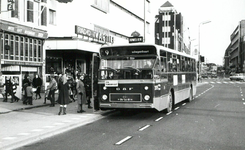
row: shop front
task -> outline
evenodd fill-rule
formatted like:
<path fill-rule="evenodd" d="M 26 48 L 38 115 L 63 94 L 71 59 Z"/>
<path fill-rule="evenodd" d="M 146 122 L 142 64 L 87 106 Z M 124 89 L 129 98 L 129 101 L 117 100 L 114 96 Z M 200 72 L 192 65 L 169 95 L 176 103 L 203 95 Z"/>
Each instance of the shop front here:
<path fill-rule="evenodd" d="M 3 80 L 3 85 L 6 80 L 4 79 L 11 79 L 11 81 L 17 85 L 16 96 L 21 99 L 22 81 L 25 75 L 29 75 L 31 82 L 35 74 L 39 74 L 42 77 L 44 73 L 43 52 L 43 46 L 44 42 L 48 35 L 45 31 L 31 28 L 26 26 L 21 25 L 9 22 L 1 21 L 0 26 L 1 44 L 0 50 L 1 60 L 0 58 L 1 63 L 0 67 L 1 73 Z"/>

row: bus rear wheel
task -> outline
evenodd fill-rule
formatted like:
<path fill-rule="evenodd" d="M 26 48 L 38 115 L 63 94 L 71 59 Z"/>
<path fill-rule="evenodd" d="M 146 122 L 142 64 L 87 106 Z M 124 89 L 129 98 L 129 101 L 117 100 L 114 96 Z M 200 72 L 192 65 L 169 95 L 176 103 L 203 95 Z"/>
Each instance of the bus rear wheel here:
<path fill-rule="evenodd" d="M 168 106 L 166 110 L 167 113 L 171 112 L 173 108 L 173 96 L 171 91 L 169 91 L 168 98 Z"/>

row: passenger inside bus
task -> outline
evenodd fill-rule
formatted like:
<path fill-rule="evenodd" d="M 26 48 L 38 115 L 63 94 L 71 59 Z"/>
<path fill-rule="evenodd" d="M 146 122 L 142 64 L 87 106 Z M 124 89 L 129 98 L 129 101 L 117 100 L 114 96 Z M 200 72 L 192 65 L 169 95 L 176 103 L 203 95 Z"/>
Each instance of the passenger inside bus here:
<path fill-rule="evenodd" d="M 143 67 L 146 68 L 151 68 L 152 67 L 152 63 L 151 60 L 147 60 L 146 63 L 147 64 Z"/>

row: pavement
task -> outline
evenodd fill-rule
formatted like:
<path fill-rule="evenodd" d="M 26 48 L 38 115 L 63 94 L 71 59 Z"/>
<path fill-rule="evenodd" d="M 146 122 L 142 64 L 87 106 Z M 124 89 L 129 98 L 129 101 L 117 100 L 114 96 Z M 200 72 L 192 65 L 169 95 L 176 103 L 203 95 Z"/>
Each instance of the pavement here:
<path fill-rule="evenodd" d="M 70 103 L 67 107 L 67 115 L 58 115 L 59 105 L 57 104 L 53 107 L 49 107 L 51 101 L 47 100 L 47 104 L 43 104 L 44 100 L 43 99 L 33 100 L 33 105 L 24 105 L 21 100 L 18 102 L 10 103 L 10 97 L 8 102 L 3 102 L 3 98 L 0 98 L 0 121 L 1 119 L 0 128 L 0 150 L 4 150 L 15 149 L 29 144 L 34 143 L 47 138 L 73 129 L 84 125 L 89 124 L 95 121 L 103 118 L 112 111 L 95 111 L 92 109 L 88 109 L 87 105 L 82 106 L 85 112 L 81 113 L 77 113 L 77 102 Z M 40 95 L 44 98 L 44 93 Z"/>
<path fill-rule="evenodd" d="M 47 100 L 47 104 L 43 104 L 44 100 L 44 95 L 45 94 L 41 93 L 42 99 L 33 100 L 33 105 L 24 105 L 21 100 L 18 102 L 10 103 L 10 98 L 7 102 L 3 102 L 3 98 L 0 98 L 0 117 L 1 121 L 0 126 L 1 131 L 0 134 L 0 150 L 4 150 L 15 149 L 41 140 L 50 137 L 70 130 L 84 125 L 89 124 L 95 121 L 103 118 L 107 115 L 113 111 L 95 111 L 92 109 L 88 109 L 86 104 L 84 107 L 85 113 L 77 113 L 77 103 L 75 102 L 70 103 L 67 108 L 67 115 L 57 115 L 59 110 L 59 106 L 57 103 L 55 107 L 49 107 L 51 101 Z M 198 86 L 205 84 L 206 83 L 198 83 Z M 56 98 L 58 97 L 56 94 Z"/>

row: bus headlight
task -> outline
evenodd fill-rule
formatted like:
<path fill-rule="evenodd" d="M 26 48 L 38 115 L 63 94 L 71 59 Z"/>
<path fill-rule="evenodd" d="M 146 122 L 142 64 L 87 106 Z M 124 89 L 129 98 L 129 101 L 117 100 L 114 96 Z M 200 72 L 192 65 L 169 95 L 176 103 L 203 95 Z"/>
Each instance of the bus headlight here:
<path fill-rule="evenodd" d="M 149 95 L 145 95 L 144 98 L 146 101 L 150 100 L 150 96 Z"/>
<path fill-rule="evenodd" d="M 103 90 L 106 90 L 108 88 L 105 86 L 104 85 Z"/>
<path fill-rule="evenodd" d="M 107 100 L 108 96 L 107 95 L 103 95 L 102 98 L 103 100 Z"/>
<path fill-rule="evenodd" d="M 150 88 L 147 86 L 145 86 L 144 89 L 147 90 Z"/>

